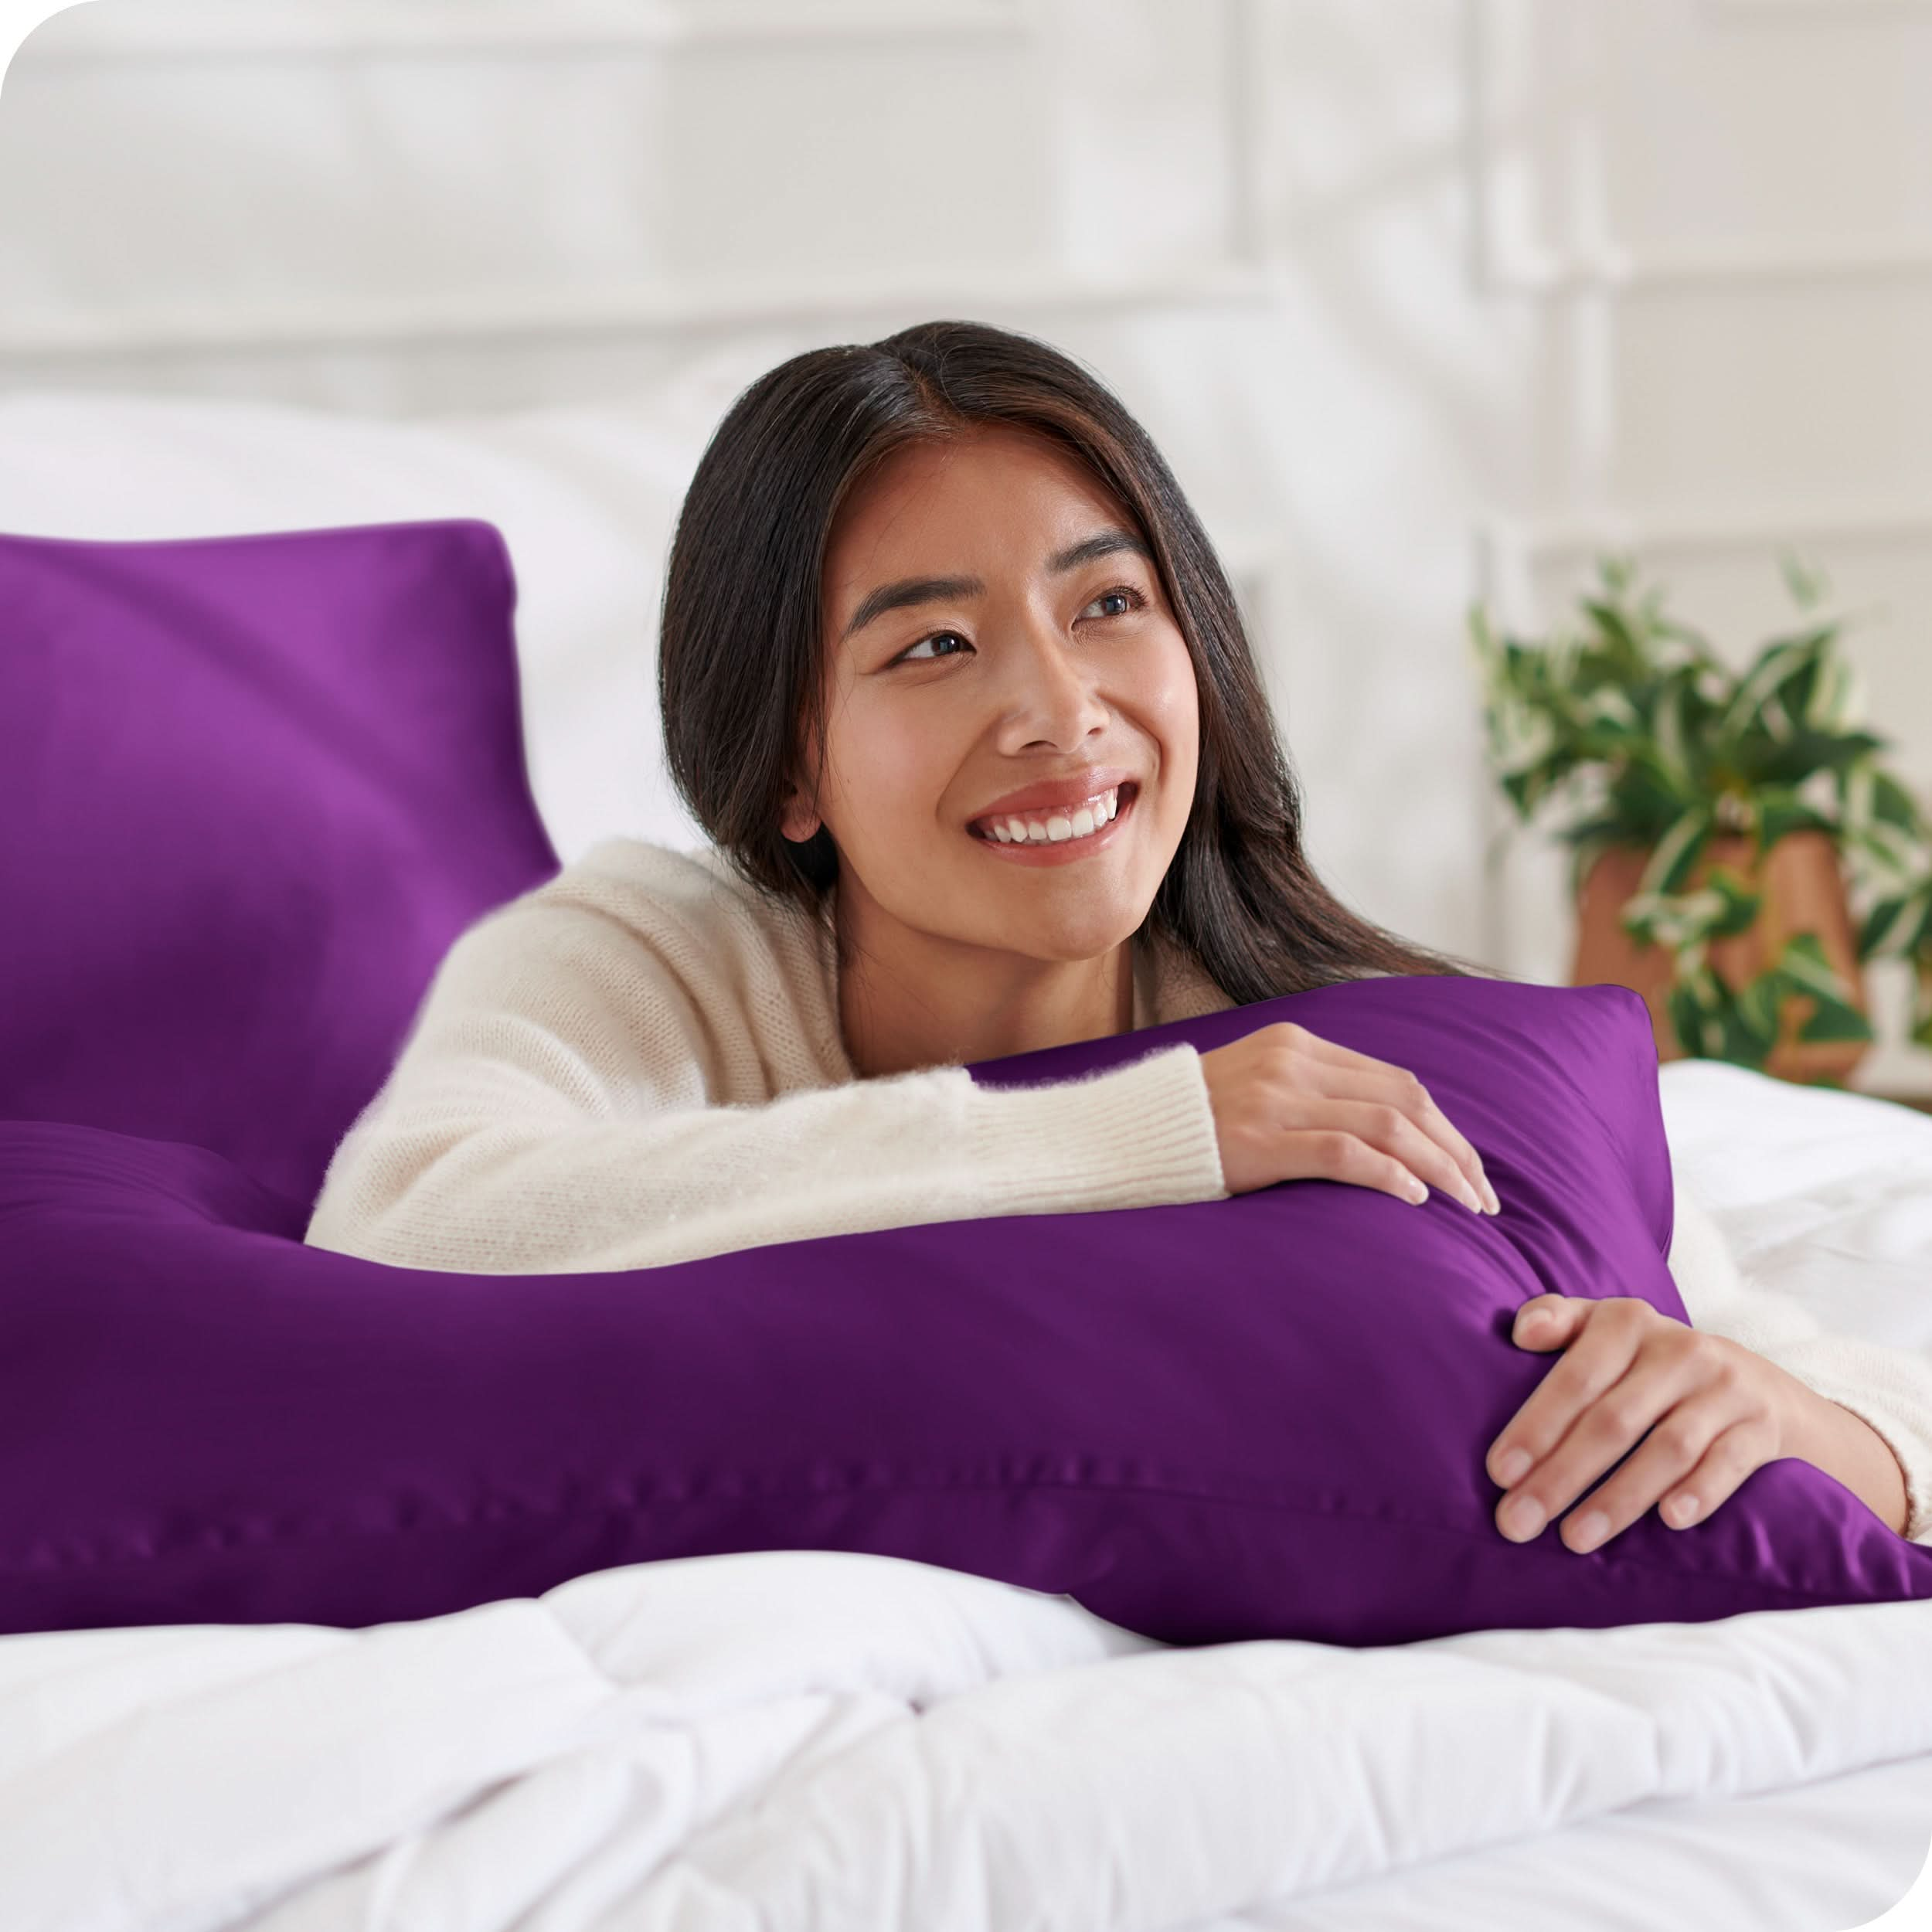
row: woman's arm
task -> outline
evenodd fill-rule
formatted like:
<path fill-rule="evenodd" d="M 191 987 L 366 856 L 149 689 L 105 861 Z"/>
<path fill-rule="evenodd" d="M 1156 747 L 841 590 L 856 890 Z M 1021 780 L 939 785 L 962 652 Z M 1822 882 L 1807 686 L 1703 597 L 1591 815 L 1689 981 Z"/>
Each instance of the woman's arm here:
<path fill-rule="evenodd" d="M 1674 1157 L 1675 1225 L 1668 1264 L 1694 1326 L 1728 1336 L 1776 1364 L 1802 1385 L 1810 1400 L 1798 1403 L 1804 1448 L 1797 1452 L 1859 1495 L 1883 1519 L 1912 1540 L 1932 1543 L 1932 1362 L 1920 1352 L 1830 1332 L 1794 1298 L 1763 1287 L 1743 1276 L 1713 1218 L 1695 1197 Z"/>
<path fill-rule="evenodd" d="M 1901 1535 L 1906 1534 L 1911 1512 L 1903 1462 L 1886 1440 L 1860 1417 L 1799 1382 L 1796 1392 L 1798 1431 L 1791 1454 L 1825 1471 L 1860 1497 L 1878 1516 Z"/>
<path fill-rule="evenodd" d="M 440 968 L 384 1088 L 336 1149 L 304 1237 L 308 1243 L 403 1267 L 476 1273 L 614 1270 L 690 1260 L 764 1243 L 976 1217 L 1219 1199 L 1226 1193 L 1209 1095 L 1196 1049 L 1179 1045 L 1080 1081 L 1009 1090 L 980 1086 L 963 1066 L 781 1093 L 759 1104 L 712 1104 L 713 1090 L 741 1090 L 746 1067 L 794 1049 L 798 1019 L 768 1009 L 762 1031 L 740 1022 L 760 1001 L 775 1005 L 786 991 L 783 979 L 754 979 L 730 929 L 655 949 L 634 913 L 628 923 L 571 891 L 528 895 L 461 936 Z M 729 1058 L 740 1089 L 706 1080 Z"/>

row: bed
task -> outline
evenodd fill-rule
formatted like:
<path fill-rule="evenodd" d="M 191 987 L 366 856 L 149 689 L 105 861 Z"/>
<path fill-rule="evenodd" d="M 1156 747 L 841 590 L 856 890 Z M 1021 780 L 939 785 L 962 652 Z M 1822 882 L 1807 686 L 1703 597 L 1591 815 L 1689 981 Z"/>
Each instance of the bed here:
<path fill-rule="evenodd" d="M 298 1624 L 62 1631 L 0 1638 L 0 1917 L 9 1927 L 491 1928 L 875 1927 L 1472 1928 L 1509 1919 L 1555 1928 L 1850 1927 L 1899 1901 L 1924 1867 L 1932 1828 L 1932 1604 L 1867 1604 L 1605 1630 L 1495 1631 L 1367 1651 L 1285 1641 L 1170 1649 L 1055 1597 L 923 1564 L 838 1552 L 751 1552 L 588 1573 L 539 1597 L 352 1631 Z M 1753 1274 L 1832 1310 L 1846 1331 L 1932 1342 L 1932 1298 L 1912 1292 L 1932 1265 L 1932 1121 L 1889 1102 L 1790 1088 L 1742 1069 L 1692 1061 L 1660 1073 L 1672 1143 Z"/>
<path fill-rule="evenodd" d="M 384 1929 L 969 1928 L 1468 1927 L 1517 1917 L 1544 1927 L 1850 1927 L 1892 1906 L 1924 1870 L 1932 1829 L 1932 1601 L 1870 1602 L 1608 1628 L 1489 1629 L 1366 1650 L 1291 1639 L 1172 1647 L 1105 1621 L 1072 1600 L 941 1566 L 852 1552 L 774 1549 L 592 1569 L 539 1594 L 358 1628 L 281 1621 L 22 1631 L 0 1638 L 0 1925 L 25 1928 Z M 1932 1118 L 1864 1095 L 1793 1088 L 1738 1067 L 1692 1061 L 1662 1067 L 1658 1082 L 1672 1153 L 1753 1279 L 1793 1295 L 1835 1329 L 1932 1353 Z M 32 430 L 42 457 L 96 404 L 40 400 L 0 406 L 0 444 Z M 42 464 L 40 493 L 0 481 L 0 529 L 80 529 Z M 256 502 L 258 528 L 323 520 L 315 498 Z M 487 508 L 428 485 L 386 507 L 443 515 Z M 90 535 L 179 536 L 172 528 L 94 522 Z M 229 501 L 211 492 L 199 528 L 228 528 Z M 438 444 L 423 474 L 451 473 Z M 270 417 L 230 420 L 256 438 Z"/>

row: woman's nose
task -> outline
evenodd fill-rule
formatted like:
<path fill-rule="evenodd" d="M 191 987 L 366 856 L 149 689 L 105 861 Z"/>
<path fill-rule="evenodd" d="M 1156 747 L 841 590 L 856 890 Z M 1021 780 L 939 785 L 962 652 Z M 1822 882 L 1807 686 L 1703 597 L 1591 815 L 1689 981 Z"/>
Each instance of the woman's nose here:
<path fill-rule="evenodd" d="M 1091 707 L 1094 702 L 1093 665 L 1082 655 L 1081 646 L 1053 626 L 1036 621 L 1025 624 L 1010 640 L 1011 647 L 1004 655 L 1010 668 L 1007 683 L 1009 702 L 1046 713 L 1075 713 Z"/>

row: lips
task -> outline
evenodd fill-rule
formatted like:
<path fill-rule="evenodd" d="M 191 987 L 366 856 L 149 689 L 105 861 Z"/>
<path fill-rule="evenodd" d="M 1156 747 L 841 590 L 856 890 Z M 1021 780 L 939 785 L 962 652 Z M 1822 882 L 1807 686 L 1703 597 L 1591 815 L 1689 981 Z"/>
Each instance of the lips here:
<path fill-rule="evenodd" d="M 1131 768 L 1095 764 L 1070 773 L 1015 789 L 1002 795 L 975 814 L 969 823 L 1014 815 L 1042 815 L 1056 812 L 1070 812 L 1089 798 L 1137 781 L 1139 774 Z"/>
<path fill-rule="evenodd" d="M 1038 818 L 1044 822 L 1053 816 L 1071 817 L 1071 810 L 1087 801 L 1083 798 L 1071 809 L 1066 807 L 1036 808 L 1026 811 L 1001 811 L 987 815 L 991 818 L 1002 820 L 1008 818 Z M 1117 808 L 1112 824 L 1123 816 L 1138 795 L 1138 781 L 1128 779 L 1119 781 L 1117 786 L 1099 787 L 1100 793 L 1112 788 L 1117 791 Z M 985 842 L 997 845 L 1003 843 L 981 821 L 975 821 L 967 827 L 969 835 Z M 1015 844 L 1029 842 L 1015 840 Z"/>

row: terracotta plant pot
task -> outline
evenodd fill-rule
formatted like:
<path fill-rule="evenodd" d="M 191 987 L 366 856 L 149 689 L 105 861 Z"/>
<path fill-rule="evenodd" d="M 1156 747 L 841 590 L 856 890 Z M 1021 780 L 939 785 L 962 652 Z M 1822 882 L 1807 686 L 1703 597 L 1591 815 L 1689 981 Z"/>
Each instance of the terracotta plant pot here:
<path fill-rule="evenodd" d="M 1824 832 L 1806 830 L 1787 833 L 1753 863 L 1750 838 L 1736 834 L 1713 836 L 1693 869 L 1689 885 L 1702 883 L 1713 864 L 1725 864 L 1765 893 L 1757 920 L 1747 931 L 1711 941 L 1709 957 L 1720 981 L 1736 992 L 1759 973 L 1794 932 L 1815 932 L 1834 969 L 1852 990 L 1852 1004 L 1869 1016 L 1863 975 L 1855 956 L 1855 939 L 1835 844 Z M 1663 947 L 1638 944 L 1621 927 L 1620 914 L 1636 888 L 1651 853 L 1645 848 L 1612 847 L 1599 855 L 1585 876 L 1579 903 L 1576 951 L 1570 984 L 1617 983 L 1638 991 L 1649 1007 L 1661 1062 L 1685 1056 L 1665 1005 L 1672 961 Z M 1794 1035 L 1815 1008 L 1812 998 L 1794 996 L 1785 1002 L 1779 1036 L 1766 1063 L 1767 1073 L 1797 1082 L 1843 1084 L 1869 1049 L 1868 1042 L 1799 1043 Z"/>

